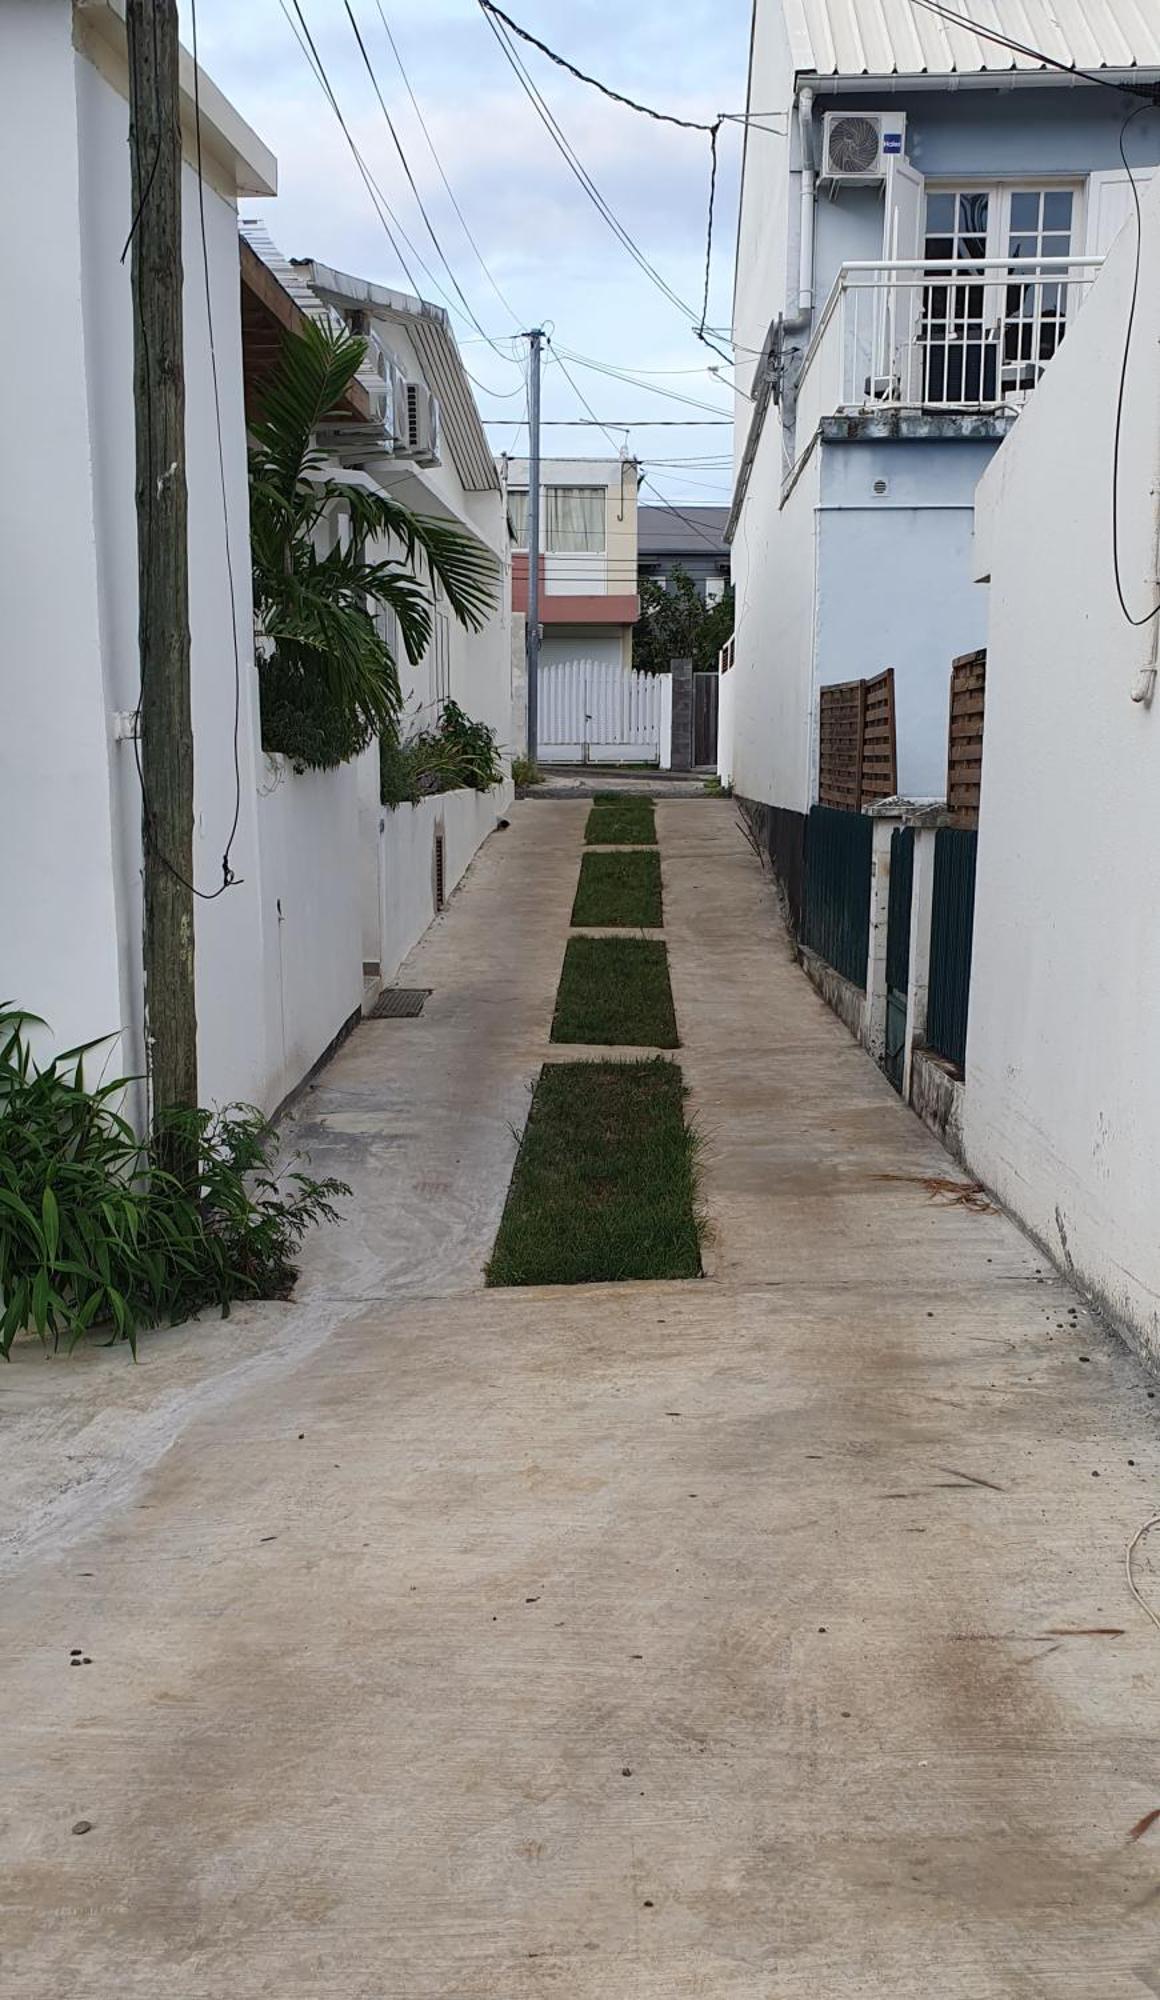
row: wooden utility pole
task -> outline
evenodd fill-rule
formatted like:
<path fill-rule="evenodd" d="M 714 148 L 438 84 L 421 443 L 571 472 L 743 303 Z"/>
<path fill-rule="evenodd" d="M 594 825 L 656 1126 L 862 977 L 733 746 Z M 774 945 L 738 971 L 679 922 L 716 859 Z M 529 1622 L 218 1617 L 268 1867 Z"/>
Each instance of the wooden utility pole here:
<path fill-rule="evenodd" d="M 145 1018 L 153 1117 L 198 1103 L 194 968 L 193 819 L 194 761 L 190 693 L 181 228 L 181 147 L 178 21 L 176 0 L 127 0 L 133 234 L 131 272 L 134 325 L 140 672 L 139 745 L 143 806 Z"/>

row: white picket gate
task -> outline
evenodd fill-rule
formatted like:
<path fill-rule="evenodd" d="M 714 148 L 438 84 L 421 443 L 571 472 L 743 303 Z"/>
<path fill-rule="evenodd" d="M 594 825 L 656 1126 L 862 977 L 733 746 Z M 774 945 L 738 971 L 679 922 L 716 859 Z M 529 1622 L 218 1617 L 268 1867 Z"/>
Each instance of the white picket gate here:
<path fill-rule="evenodd" d="M 620 662 L 580 659 L 543 664 L 539 674 L 538 752 L 541 763 L 573 763 L 660 762 L 661 749 L 662 693 L 661 678 L 624 667 Z"/>

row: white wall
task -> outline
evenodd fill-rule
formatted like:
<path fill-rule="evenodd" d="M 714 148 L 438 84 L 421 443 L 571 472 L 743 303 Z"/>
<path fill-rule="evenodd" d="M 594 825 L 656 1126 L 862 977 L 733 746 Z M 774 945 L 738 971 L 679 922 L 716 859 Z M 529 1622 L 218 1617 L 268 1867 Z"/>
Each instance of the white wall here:
<path fill-rule="evenodd" d="M 123 1012 L 117 945 L 108 719 L 102 684 L 101 600 L 88 420 L 81 236 L 77 191 L 81 170 L 71 42 L 71 5 L 65 0 L 5 0 L 0 10 L 0 182 L 9 193 L 0 208 L 0 259 L 8 276 L 8 308 L 0 317 L 0 378 L 5 382 L 4 433 L 8 475 L 0 483 L 0 707 L 0 846 L 7 860 L 0 882 L 0 995 L 45 1016 L 59 1047 L 119 1028 Z"/>
<path fill-rule="evenodd" d="M 816 525 L 819 496 L 819 452 L 811 452 L 783 509 L 779 507 L 781 486 L 780 425 L 768 423 L 753 468 L 748 497 L 731 551 L 736 597 L 735 641 L 731 755 L 734 787 L 740 796 L 805 812 L 812 797 L 812 721 L 816 580 Z"/>
<path fill-rule="evenodd" d="M 1156 1030 L 1160 965 L 1160 705 L 1145 708 L 1129 699 L 1135 674 L 1152 656 L 1156 629 L 1133 630 L 1120 615 L 1113 588 L 1110 498 L 1113 418 L 1132 276 L 1131 227 L 1119 239 L 1076 324 L 979 489 L 980 555 L 991 576 L 987 701 L 964 1132 L 968 1163 L 1158 1360 L 1160 1356 L 1160 1045 Z M 1160 464 L 1160 185 L 1148 195 L 1139 309 L 1123 426 L 1119 513 L 1126 595 L 1138 616 L 1156 601 L 1155 525 Z"/>
<path fill-rule="evenodd" d="M 402 963 L 437 915 L 435 899 L 435 836 L 441 831 L 444 837 L 444 890 L 447 898 L 459 883 L 483 841 L 495 830 L 497 821 L 512 795 L 506 786 L 485 794 L 463 789 L 423 800 L 418 804 L 384 809 L 379 865 L 382 952 L 381 979 L 389 985 Z"/>

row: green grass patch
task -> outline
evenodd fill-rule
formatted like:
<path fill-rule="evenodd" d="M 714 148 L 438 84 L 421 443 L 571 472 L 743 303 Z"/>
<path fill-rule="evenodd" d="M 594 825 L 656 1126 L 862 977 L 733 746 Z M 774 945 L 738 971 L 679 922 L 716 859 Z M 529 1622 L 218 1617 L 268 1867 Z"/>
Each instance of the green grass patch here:
<path fill-rule="evenodd" d="M 652 801 L 639 798 L 621 798 L 614 801 L 594 801 L 587 823 L 585 838 L 588 845 L 656 845 L 655 815 Z"/>
<path fill-rule="evenodd" d="M 550 1039 L 564 1043 L 676 1048 L 678 1040 L 665 944 L 652 940 L 582 937 L 568 940 Z"/>
<path fill-rule="evenodd" d="M 573 927 L 606 927 L 659 928 L 663 922 L 660 859 L 656 852 L 593 852 L 584 854 L 571 919 Z"/>
<path fill-rule="evenodd" d="M 697 1139 L 685 1120 L 685 1088 L 678 1066 L 662 1056 L 639 1062 L 587 1062 L 545 1065 L 538 1080 L 487 1276 L 489 1286 L 576 1284 L 643 1279 L 685 1279 L 701 1275 L 701 1226 L 697 1209 Z"/>

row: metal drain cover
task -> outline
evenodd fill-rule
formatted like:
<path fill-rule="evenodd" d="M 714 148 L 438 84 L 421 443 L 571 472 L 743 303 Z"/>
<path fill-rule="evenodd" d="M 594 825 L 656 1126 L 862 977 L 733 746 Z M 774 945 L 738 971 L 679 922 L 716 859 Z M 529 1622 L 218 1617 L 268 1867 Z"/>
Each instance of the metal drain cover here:
<path fill-rule="evenodd" d="M 387 988 L 379 996 L 369 1011 L 367 1018 L 414 1018 L 422 1013 L 425 1001 L 433 989 L 417 989 Z"/>

